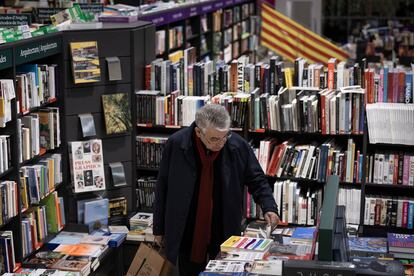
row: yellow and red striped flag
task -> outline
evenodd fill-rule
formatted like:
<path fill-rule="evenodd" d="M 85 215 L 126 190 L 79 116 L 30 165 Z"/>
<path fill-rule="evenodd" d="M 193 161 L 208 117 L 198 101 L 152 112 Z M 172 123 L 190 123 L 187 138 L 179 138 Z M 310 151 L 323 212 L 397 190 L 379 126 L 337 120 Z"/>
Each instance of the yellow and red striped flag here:
<path fill-rule="evenodd" d="M 266 47 L 283 56 L 287 59 L 292 61 L 299 57 L 304 57 L 309 61 L 315 63 L 320 63 L 326 66 L 330 58 L 335 58 L 339 61 L 346 61 L 349 56 L 347 52 L 346 52 L 329 41 L 313 32 L 264 3 L 262 3 L 261 15 L 262 19 L 261 38 L 261 44 Z"/>

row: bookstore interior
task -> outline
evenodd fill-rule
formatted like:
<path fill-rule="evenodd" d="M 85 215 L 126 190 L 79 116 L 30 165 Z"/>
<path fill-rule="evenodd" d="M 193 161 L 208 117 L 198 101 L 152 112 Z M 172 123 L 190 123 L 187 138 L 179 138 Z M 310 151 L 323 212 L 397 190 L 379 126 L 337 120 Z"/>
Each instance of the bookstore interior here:
<path fill-rule="evenodd" d="M 273 275 L 300 276 L 414 275 L 414 0 L 188 0 L 163 1 L 147 0 L 0 0 L 0 275 L 143 276 Z"/>

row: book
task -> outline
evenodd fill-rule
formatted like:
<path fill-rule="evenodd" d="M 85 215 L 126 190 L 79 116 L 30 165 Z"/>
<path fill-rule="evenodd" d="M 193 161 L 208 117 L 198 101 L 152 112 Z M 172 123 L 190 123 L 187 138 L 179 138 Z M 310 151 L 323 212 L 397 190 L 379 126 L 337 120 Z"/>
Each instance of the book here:
<path fill-rule="evenodd" d="M 131 127 L 131 114 L 128 96 L 128 94 L 124 93 L 119 93 L 115 94 L 110 94 L 102 95 L 102 99 L 104 116 L 106 129 L 107 135 L 119 133 L 124 133 L 130 131 Z"/>
<path fill-rule="evenodd" d="M 71 42 L 70 46 L 72 58 L 72 68 L 74 83 L 77 84 L 96 82 L 100 82 L 101 78 L 100 65 L 98 52 L 98 48 L 97 41 L 86 41 L 82 42 Z"/>
<path fill-rule="evenodd" d="M 266 260 L 284 260 L 282 259 L 289 260 L 312 260 L 312 246 L 304 244 L 272 244 L 269 249 L 264 255 L 263 259 Z"/>
<path fill-rule="evenodd" d="M 381 260 L 374 257 L 351 257 L 349 261 L 355 266 L 355 271 L 357 275 L 363 275 L 361 276 L 370 275 L 389 275 L 391 276 L 404 275 L 404 269 L 402 263 L 398 261 L 390 260 Z"/>
<path fill-rule="evenodd" d="M 216 257 L 216 260 L 233 261 L 249 261 L 262 260 L 265 253 L 261 252 L 243 252 L 233 251 L 225 252 L 221 251 Z"/>
<path fill-rule="evenodd" d="M 351 253 L 351 254 L 359 252 L 380 253 L 387 253 L 387 239 L 385 238 L 371 237 L 351 237 L 348 239 L 349 245 L 349 249 Z"/>
<path fill-rule="evenodd" d="M 97 257 L 106 250 L 105 248 L 106 246 L 91 244 L 83 244 L 65 245 L 63 244 L 58 246 L 58 247 L 54 249 L 54 252 L 59 252 L 63 254 L 74 256 L 84 256 Z"/>
<path fill-rule="evenodd" d="M 283 262 L 280 260 L 273 260 L 271 261 L 255 261 L 252 268 L 251 273 L 256 273 L 260 275 L 266 275 L 281 276 L 282 274 Z"/>
<path fill-rule="evenodd" d="M 230 261 L 214 260 L 210 260 L 207 265 L 205 269 L 205 272 L 250 272 L 251 269 L 253 265 L 253 262 L 237 261 Z"/>
<path fill-rule="evenodd" d="M 224 243 L 222 243 L 220 247 L 221 251 L 225 252 L 234 251 L 254 251 L 263 252 L 267 250 L 273 241 L 270 239 L 255 238 L 235 236 L 231 236 L 231 237 L 227 239 Z"/>
<path fill-rule="evenodd" d="M 104 190 L 106 189 L 105 180 L 103 161 L 102 140 L 98 139 L 91 139 L 93 140 L 69 142 L 70 171 L 71 169 L 73 189 L 75 193 Z"/>
<path fill-rule="evenodd" d="M 97 229 L 108 226 L 108 213 L 109 213 L 108 209 L 109 201 L 107 198 L 102 198 L 104 199 L 100 199 L 92 201 L 85 202 L 84 213 L 84 222 L 89 228 L 90 233 L 92 229 Z"/>
<path fill-rule="evenodd" d="M 390 253 L 395 253 L 393 252 L 401 253 L 405 253 L 412 254 L 414 258 L 414 235 L 406 234 L 387 233 L 388 247 Z"/>

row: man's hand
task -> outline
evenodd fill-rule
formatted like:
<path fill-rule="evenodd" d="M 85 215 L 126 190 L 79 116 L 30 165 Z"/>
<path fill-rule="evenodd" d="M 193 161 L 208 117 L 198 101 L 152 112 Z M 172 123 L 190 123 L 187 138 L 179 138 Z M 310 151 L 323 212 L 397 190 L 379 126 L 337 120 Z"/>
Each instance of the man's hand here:
<path fill-rule="evenodd" d="M 155 242 L 161 249 L 164 245 L 164 236 L 162 235 L 155 235 Z"/>
<path fill-rule="evenodd" d="M 264 215 L 265 221 L 266 219 L 267 224 L 271 226 L 271 230 L 273 231 L 275 229 L 279 222 L 280 221 L 279 218 L 276 213 L 272 212 L 266 212 Z"/>

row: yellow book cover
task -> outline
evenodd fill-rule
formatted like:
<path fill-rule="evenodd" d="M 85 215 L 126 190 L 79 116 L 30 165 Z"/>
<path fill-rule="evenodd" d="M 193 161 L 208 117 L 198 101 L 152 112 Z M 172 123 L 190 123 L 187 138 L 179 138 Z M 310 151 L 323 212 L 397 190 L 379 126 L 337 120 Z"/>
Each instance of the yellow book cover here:
<path fill-rule="evenodd" d="M 183 51 L 181 50 L 179 50 L 174 52 L 170 54 L 169 55 L 169 60 L 173 63 L 179 62 L 180 60 L 183 56 Z"/>
<path fill-rule="evenodd" d="M 106 129 L 106 133 L 109 134 L 124 133 L 129 131 L 132 127 L 128 96 L 126 93 L 118 93 L 114 94 L 102 95 L 102 100 L 104 113 L 104 117 Z"/>
<path fill-rule="evenodd" d="M 89 41 L 85 42 L 71 42 L 70 46 L 72 57 L 72 68 L 74 80 L 74 84 L 97 82 L 101 81 L 100 70 L 100 66 L 97 41 Z"/>

